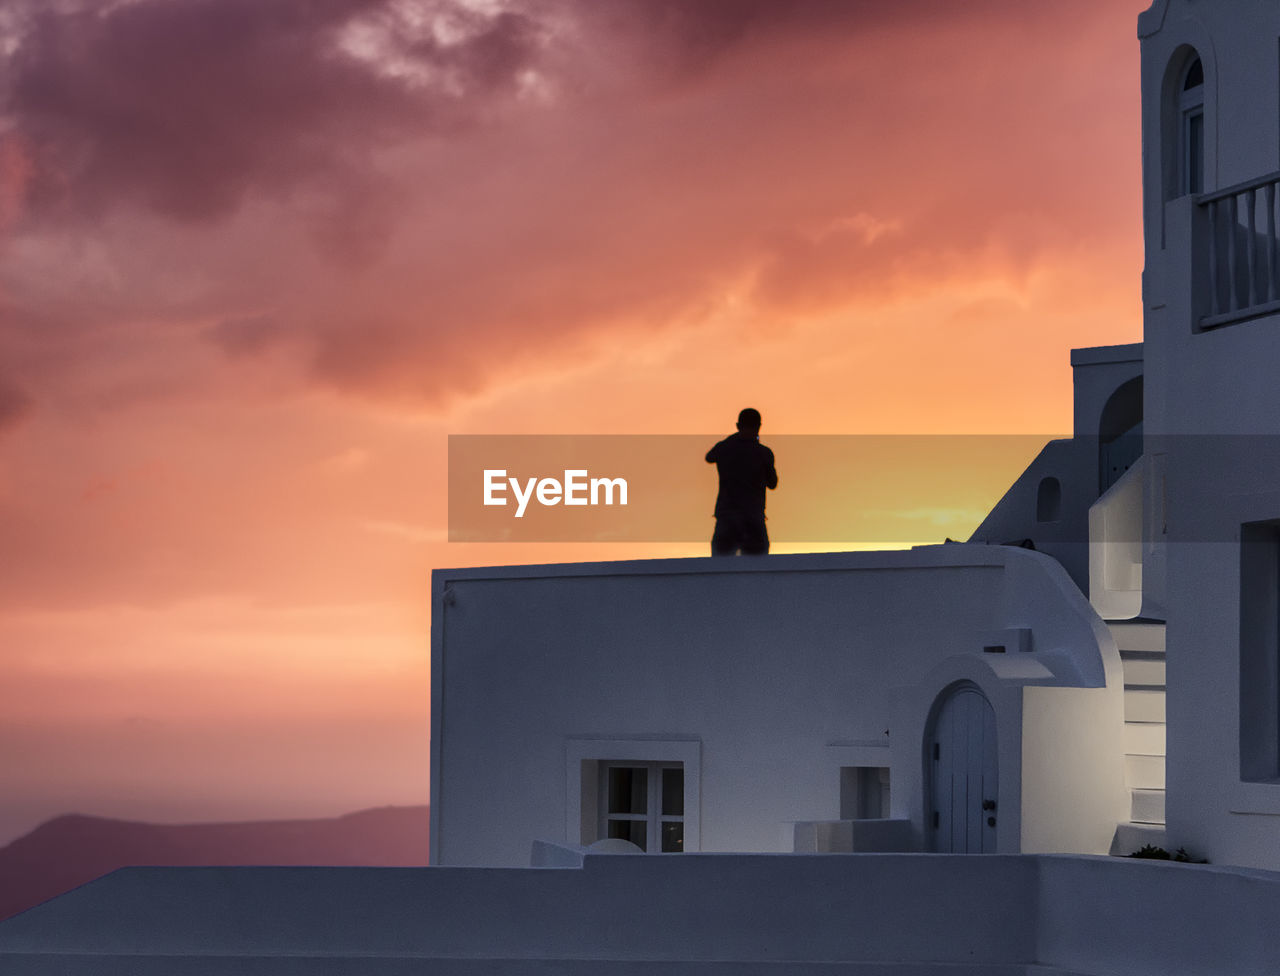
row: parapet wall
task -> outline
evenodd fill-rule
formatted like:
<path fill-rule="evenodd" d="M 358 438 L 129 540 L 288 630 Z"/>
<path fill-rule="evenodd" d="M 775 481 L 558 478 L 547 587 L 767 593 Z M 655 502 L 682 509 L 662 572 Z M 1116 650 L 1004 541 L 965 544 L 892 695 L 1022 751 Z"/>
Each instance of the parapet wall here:
<path fill-rule="evenodd" d="M 1280 945 L 1280 874 L 1229 868 L 1093 857 L 1006 855 L 585 855 L 581 868 L 446 868 L 392 869 L 253 868 L 125 869 L 0 924 L 0 972 L 65 974 L 163 971 L 180 976 L 248 972 L 403 974 L 431 959 L 441 972 L 507 972 L 585 971 L 682 973 L 739 963 L 736 974 L 775 964 L 855 973 L 1063 973 L 1167 976 L 1186 973 L 1273 974 Z M 247 960 L 268 960 L 276 969 L 244 968 Z"/>

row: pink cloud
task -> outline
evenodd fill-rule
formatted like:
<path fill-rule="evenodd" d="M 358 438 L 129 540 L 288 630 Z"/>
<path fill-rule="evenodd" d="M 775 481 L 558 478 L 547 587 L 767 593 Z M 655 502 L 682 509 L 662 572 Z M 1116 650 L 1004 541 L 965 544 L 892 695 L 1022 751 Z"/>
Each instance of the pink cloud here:
<path fill-rule="evenodd" d="M 66 333 L 128 321 L 208 322 L 204 335 L 235 362 L 287 349 L 321 386 L 438 409 L 522 371 L 577 357 L 598 338 L 651 336 L 701 320 L 728 290 L 751 284 L 748 312 L 765 320 L 916 288 L 941 266 L 959 272 L 995 240 L 1009 241 L 1008 262 L 1052 261 L 1063 240 L 1098 232 L 1089 195 L 1115 199 L 1115 164 L 1132 145 L 1069 146 L 1037 134 L 1047 116 L 1069 133 L 1115 111 L 1087 97 L 1099 84 L 1070 70 L 1104 24 L 1130 41 L 1132 18 L 1103 3 L 1062 10 L 1013 3 L 715 2 L 528 2 L 486 14 L 446 1 L 409 5 L 367 0 L 264 4 L 249 0 L 143 1 L 100 12 L 29 12 L 5 100 L 37 163 L 13 269 L 0 276 L 10 307 L 1 329 L 48 332 L 36 319 L 53 315 Z M 844 233 L 806 239 L 806 227 L 860 213 L 894 224 L 899 232 L 870 242 Z M 412 7 L 452 25 L 441 36 L 395 13 Z M 1115 61 L 1137 79 L 1126 48 Z M 1006 81 L 1017 65 L 1027 73 L 1016 87 Z"/>
<path fill-rule="evenodd" d="M 20 422 L 30 409 L 31 403 L 30 398 L 16 386 L 6 382 L 0 376 L 0 434 L 8 427 L 15 425 Z"/>
<path fill-rule="evenodd" d="M 373 175 L 366 167 L 369 148 L 402 139 L 410 126 L 418 132 L 449 131 L 471 121 L 475 102 L 512 88 L 515 75 L 537 49 L 530 20 L 518 14 L 500 14 L 474 25 L 466 39 L 446 45 L 428 35 L 401 46 L 400 56 L 441 79 L 427 87 L 375 71 L 376 49 L 363 61 L 342 38 L 367 20 L 389 17 L 396 7 L 385 0 L 282 0 L 268 4 L 247 0 L 148 1 L 67 9 L 29 6 L 9 73 L 6 107 L 32 146 L 36 168 L 31 204 L 41 215 L 83 219 L 120 205 L 141 205 L 182 221 L 207 220 L 235 210 L 252 193 L 289 196 L 310 185 L 358 200 L 372 191 Z"/>

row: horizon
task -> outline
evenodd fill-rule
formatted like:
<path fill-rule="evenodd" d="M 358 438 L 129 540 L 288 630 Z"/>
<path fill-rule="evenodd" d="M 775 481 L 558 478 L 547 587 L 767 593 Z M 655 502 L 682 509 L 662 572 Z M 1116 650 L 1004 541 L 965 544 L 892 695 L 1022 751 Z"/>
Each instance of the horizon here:
<path fill-rule="evenodd" d="M 446 454 L 449 434 L 727 434 L 745 403 L 764 413 L 763 435 L 1029 435 L 1072 428 L 1070 349 L 1142 340 L 1138 2 L 1031 5 L 1011 0 L 959 4 L 747 0 L 695 7 L 672 0 L 595 5 L 587 0 L 361 0 L 325 5 L 228 0 L 81 2 L 45 11 L 36 0 L 0 0 L 0 461 L 0 774 L 7 787 L 0 846 L 70 809 L 117 820 L 222 822 L 327 817 L 375 807 L 428 805 L 429 579 L 432 568 L 706 555 L 707 543 L 448 543 Z M 972 487 L 943 467 L 923 474 L 936 487 L 937 540 L 974 529 Z"/>

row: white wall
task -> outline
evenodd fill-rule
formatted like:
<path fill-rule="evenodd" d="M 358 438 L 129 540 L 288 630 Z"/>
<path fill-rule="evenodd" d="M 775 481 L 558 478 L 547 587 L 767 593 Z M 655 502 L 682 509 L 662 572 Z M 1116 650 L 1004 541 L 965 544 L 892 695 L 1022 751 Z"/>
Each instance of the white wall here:
<path fill-rule="evenodd" d="M 1049 441 L 974 531 L 969 540 L 976 543 L 999 544 L 1030 539 L 1036 550 L 1050 555 L 1060 562 L 1083 592 L 1088 589 L 1088 509 L 1097 496 L 1097 437 L 1081 439 L 1062 439 Z M 1057 520 L 1039 521 L 1037 503 L 1041 481 L 1050 478 L 1058 479 L 1061 495 L 1061 509 Z"/>
<path fill-rule="evenodd" d="M 841 765 L 890 765 L 892 816 L 913 820 L 923 843 L 923 735 L 936 696 L 955 679 L 978 683 L 995 707 L 1001 747 L 1000 850 L 1020 849 L 1021 766 L 1050 761 L 1054 749 L 1075 748 L 1105 768 L 1120 761 L 1121 707 L 1118 658 L 1108 634 L 1061 568 L 1044 555 L 1012 548 L 954 545 L 895 552 L 682 560 L 436 571 L 434 579 L 433 626 L 432 861 L 439 864 L 526 865 L 533 840 L 579 843 L 581 759 L 639 759 L 638 750 L 686 763 L 686 789 L 698 791 L 700 822 L 685 825 L 691 850 L 778 851 L 784 822 L 837 819 Z M 1083 738 L 1022 749 L 1022 688 L 1031 685 L 1106 686 L 1088 720 L 1115 735 L 1102 756 Z M 1078 784 L 1070 803 L 1087 817 L 1114 806 L 1113 784 L 1104 772 L 1095 785 Z M 983 653 L 984 645 L 1010 640 L 1005 654 Z M 1016 651 L 1019 630 L 1029 651 Z"/>
<path fill-rule="evenodd" d="M 1023 745 L 1021 831 L 1019 850 L 1028 853 L 1072 851 L 1102 853 L 1110 848 L 1118 822 L 1129 819 L 1122 752 L 1116 741 L 1116 711 L 1122 723 L 1123 701 L 1115 688 L 1067 688 L 1031 686 L 1024 689 L 1022 739 Z"/>
<path fill-rule="evenodd" d="M 612 972 L 773 972 L 765 965 L 813 963 L 815 972 L 856 971 L 863 976 L 1053 972 L 1167 976 L 1176 972 L 1271 976 L 1279 949 L 1280 875 L 1212 867 L 1103 858 L 1006 856 L 969 857 L 918 855 L 701 855 L 660 857 L 588 855 L 580 869 L 128 868 L 0 924 L 0 971 L 13 974 L 207 976 L 234 973 L 346 974 Z M 631 963 L 623 970 L 600 962 Z"/>
<path fill-rule="evenodd" d="M 1144 520 L 1147 498 L 1145 472 L 1148 464 L 1145 456 L 1135 464 L 1092 505 L 1088 515 L 1090 534 L 1089 559 L 1089 592 L 1091 603 L 1105 620 L 1130 620 L 1139 615 L 1143 607 Z"/>

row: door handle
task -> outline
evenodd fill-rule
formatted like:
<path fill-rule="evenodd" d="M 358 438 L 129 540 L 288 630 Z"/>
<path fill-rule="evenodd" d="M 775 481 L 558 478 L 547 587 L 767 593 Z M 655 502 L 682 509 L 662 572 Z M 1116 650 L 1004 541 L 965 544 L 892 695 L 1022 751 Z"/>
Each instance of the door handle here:
<path fill-rule="evenodd" d="M 987 799 L 982 801 L 982 809 L 985 811 L 996 810 L 996 801 L 994 800 Z"/>

